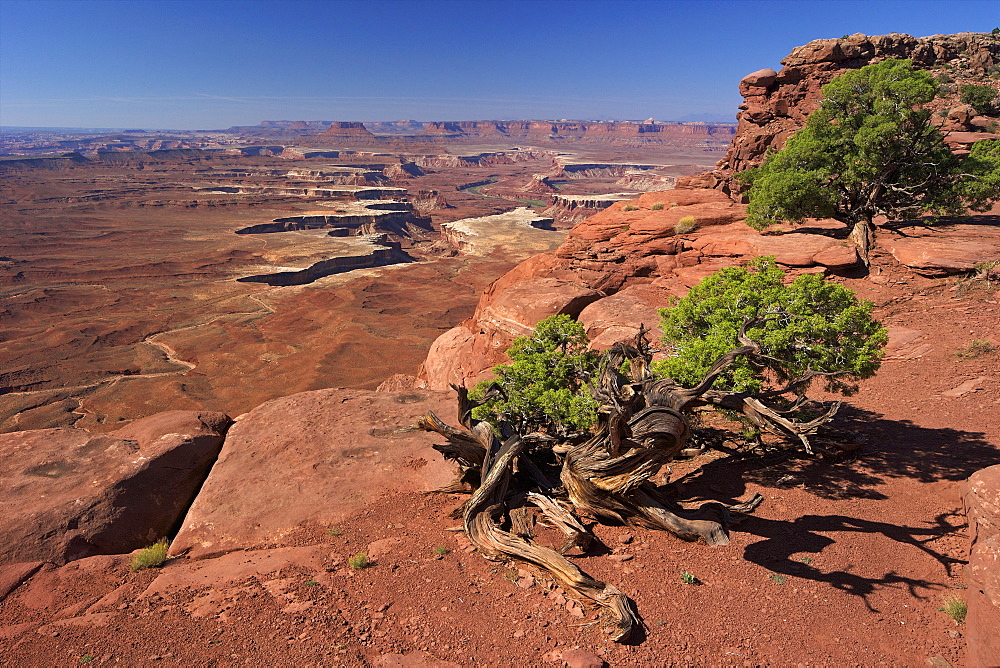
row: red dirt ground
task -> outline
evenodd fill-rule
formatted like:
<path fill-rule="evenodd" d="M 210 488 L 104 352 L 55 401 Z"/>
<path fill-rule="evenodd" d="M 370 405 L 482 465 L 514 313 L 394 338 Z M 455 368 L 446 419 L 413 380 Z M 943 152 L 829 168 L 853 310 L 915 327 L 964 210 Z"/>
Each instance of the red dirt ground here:
<path fill-rule="evenodd" d="M 600 545 L 575 561 L 589 574 L 614 584 L 634 600 L 647 628 L 643 637 L 626 646 L 609 642 L 593 605 L 569 603 L 548 579 L 532 570 L 487 562 L 469 549 L 449 513 L 462 499 L 449 495 L 402 495 L 367 509 L 338 527 L 305 527 L 271 551 L 239 552 L 199 563 L 176 558 L 161 570 L 130 574 L 126 557 L 96 557 L 37 574 L 0 604 L 0 654 L 5 664 L 27 666 L 155 662 L 167 665 L 595 665 L 598 656 L 612 666 L 668 666 L 963 665 L 965 654 L 963 628 L 939 610 L 946 596 L 961 596 L 967 543 L 960 482 L 976 469 L 1000 462 L 1000 356 L 994 351 L 967 360 L 959 356 L 973 339 L 987 340 L 1000 349 L 997 319 L 1000 286 L 919 277 L 878 256 L 875 279 L 841 279 L 870 300 L 895 334 L 881 372 L 844 406 L 838 426 L 861 444 L 857 451 L 810 458 L 773 453 L 730 458 L 715 450 L 674 466 L 669 479 L 680 482 L 683 498 L 730 500 L 761 492 L 767 501 L 733 533 L 731 545 L 713 548 L 683 542 L 663 532 L 596 525 Z M 360 551 L 374 559 L 370 568 L 351 570 L 346 560 Z M 692 573 L 702 584 L 682 583 L 680 572 Z"/>

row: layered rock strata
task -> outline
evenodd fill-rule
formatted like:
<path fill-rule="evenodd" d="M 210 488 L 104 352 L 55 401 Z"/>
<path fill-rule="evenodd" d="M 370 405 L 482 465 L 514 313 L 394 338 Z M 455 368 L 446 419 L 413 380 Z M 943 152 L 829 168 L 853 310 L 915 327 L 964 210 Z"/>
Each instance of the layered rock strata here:
<path fill-rule="evenodd" d="M 481 217 L 463 219 L 441 224 L 442 234 L 449 244 L 462 253 L 477 255 L 486 255 L 499 245 L 510 245 L 515 244 L 521 248 L 534 248 L 539 252 L 550 250 L 558 245 L 565 236 L 563 232 L 557 232 L 552 229 L 553 219 L 536 213 L 524 206 L 504 213 Z"/>

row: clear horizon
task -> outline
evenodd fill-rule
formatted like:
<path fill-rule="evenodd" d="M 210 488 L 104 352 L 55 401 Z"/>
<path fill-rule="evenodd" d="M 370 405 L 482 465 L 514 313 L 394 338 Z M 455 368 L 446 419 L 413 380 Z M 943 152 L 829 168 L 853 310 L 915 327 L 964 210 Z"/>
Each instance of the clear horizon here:
<path fill-rule="evenodd" d="M 0 126 L 200 130 L 257 124 L 265 120 L 329 121 L 578 119 L 734 122 L 739 102 L 738 82 L 746 73 L 767 67 L 779 69 L 781 57 L 811 40 L 858 33 L 873 35 L 900 32 L 918 36 L 992 30 L 1000 20 L 992 0 L 939 1 L 773 0 L 635 1 L 615 0 L 580 2 L 413 0 L 251 2 L 239 0 L 186 1 L 0 0 Z"/>

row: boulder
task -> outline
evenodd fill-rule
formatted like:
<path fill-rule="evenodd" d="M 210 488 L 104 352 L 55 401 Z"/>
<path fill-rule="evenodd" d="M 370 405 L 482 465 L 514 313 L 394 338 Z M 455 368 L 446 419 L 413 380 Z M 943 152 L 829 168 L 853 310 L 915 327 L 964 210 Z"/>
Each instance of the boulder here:
<path fill-rule="evenodd" d="M 183 516 L 219 452 L 231 418 L 218 412 L 173 411 L 146 417 L 110 434 L 93 434 L 82 429 L 60 428 L 0 434 L 0 511 L 6 520 L 0 526 L 0 543 L 4 544 L 0 564 L 36 561 L 47 561 L 59 564 L 93 555 L 126 553 L 149 544 L 167 535 Z"/>
<path fill-rule="evenodd" d="M 513 337 L 530 335 L 535 325 L 541 320 L 552 315 L 565 314 L 575 317 L 590 303 L 600 298 L 601 294 L 595 290 L 567 281 L 551 278 L 528 279 L 511 286 L 495 299 L 491 305 L 479 313 L 478 321 L 481 327 L 491 328 Z"/>
<path fill-rule="evenodd" d="M 592 303 L 583 310 L 578 319 L 585 327 L 593 349 L 604 350 L 618 342 L 633 338 L 638 333 L 640 326 L 644 325 L 647 330 L 656 330 L 660 320 L 659 309 L 669 305 L 672 295 L 669 291 L 646 284 L 630 286 L 613 295 Z"/>
<path fill-rule="evenodd" d="M 975 472 L 968 480 L 964 499 L 969 526 L 970 544 L 970 554 L 966 575 L 969 585 L 967 592 L 968 612 L 966 622 L 966 635 L 969 649 L 968 664 L 971 668 L 981 668 L 1000 665 L 1000 635 L 996 631 L 1000 626 L 1000 464 Z"/>
<path fill-rule="evenodd" d="M 184 520 L 169 553 L 201 558 L 264 545 L 281 544 L 289 534 L 304 526 L 331 527 L 389 493 L 437 489 L 454 478 L 453 468 L 431 447 L 436 437 L 410 428 L 417 418 L 431 409 L 447 423 L 457 424 L 457 407 L 454 392 L 418 391 L 391 393 L 338 389 L 328 389 L 301 393 L 268 402 L 239 418 L 229 433 L 219 459 Z"/>
<path fill-rule="evenodd" d="M 744 90 L 748 90 L 754 88 L 767 88 L 773 84 L 777 77 L 777 72 L 769 68 L 765 68 L 746 75 L 740 82 L 740 88 L 741 94 L 747 94 Z"/>

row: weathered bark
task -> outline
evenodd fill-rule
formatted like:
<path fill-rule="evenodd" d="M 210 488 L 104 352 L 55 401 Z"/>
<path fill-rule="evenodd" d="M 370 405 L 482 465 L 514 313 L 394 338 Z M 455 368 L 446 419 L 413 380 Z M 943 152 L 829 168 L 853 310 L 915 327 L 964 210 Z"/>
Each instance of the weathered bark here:
<path fill-rule="evenodd" d="M 866 267 L 870 266 L 870 255 L 875 244 L 875 226 L 871 220 L 861 220 L 855 222 L 847 238 L 858 248 L 858 251 L 862 261 Z"/>
<path fill-rule="evenodd" d="M 668 531 L 687 541 L 702 541 L 711 546 L 728 544 L 730 521 L 755 510 L 763 498 L 759 494 L 735 507 L 712 501 L 692 509 L 664 499 L 650 479 L 684 449 L 691 430 L 684 411 L 697 405 L 714 405 L 739 411 L 762 428 L 798 440 L 811 452 L 808 436 L 833 417 L 839 403 L 806 423 L 790 416 L 805 401 L 799 392 L 817 373 L 810 372 L 781 388 L 756 395 L 729 393 L 710 389 L 715 379 L 740 357 L 760 354 L 760 347 L 746 337 L 747 322 L 739 333 L 740 347 L 721 356 L 694 388 L 683 388 L 668 379 L 655 378 L 648 369 L 651 355 L 643 330 L 632 345 L 619 344 L 605 353 L 605 363 L 593 392 L 601 403 L 598 425 L 592 437 L 580 443 L 544 434 L 518 434 L 507 424 L 498 425 L 499 437 L 492 427 L 471 417 L 477 403 L 470 400 L 466 389 L 456 387 L 463 430 L 448 426 L 431 413 L 421 418 L 418 427 L 441 434 L 448 442 L 434 447 L 461 466 L 460 484 L 448 489 L 472 489 L 472 496 L 463 507 L 463 528 L 476 549 L 487 559 L 515 559 L 544 568 L 566 589 L 611 610 L 616 640 L 626 640 L 640 623 L 631 601 L 615 587 L 587 576 L 563 555 L 573 547 L 586 550 L 593 536 L 576 515 L 582 512 L 602 520 Z M 525 509 L 529 503 L 539 507 L 547 521 L 568 536 L 558 552 L 534 542 L 535 511 Z M 790 392 L 798 397 L 780 409 L 766 403 Z M 556 471 L 562 488 L 554 486 Z M 628 376 L 618 371 L 628 366 Z M 489 393 L 503 392 L 496 386 Z"/>

